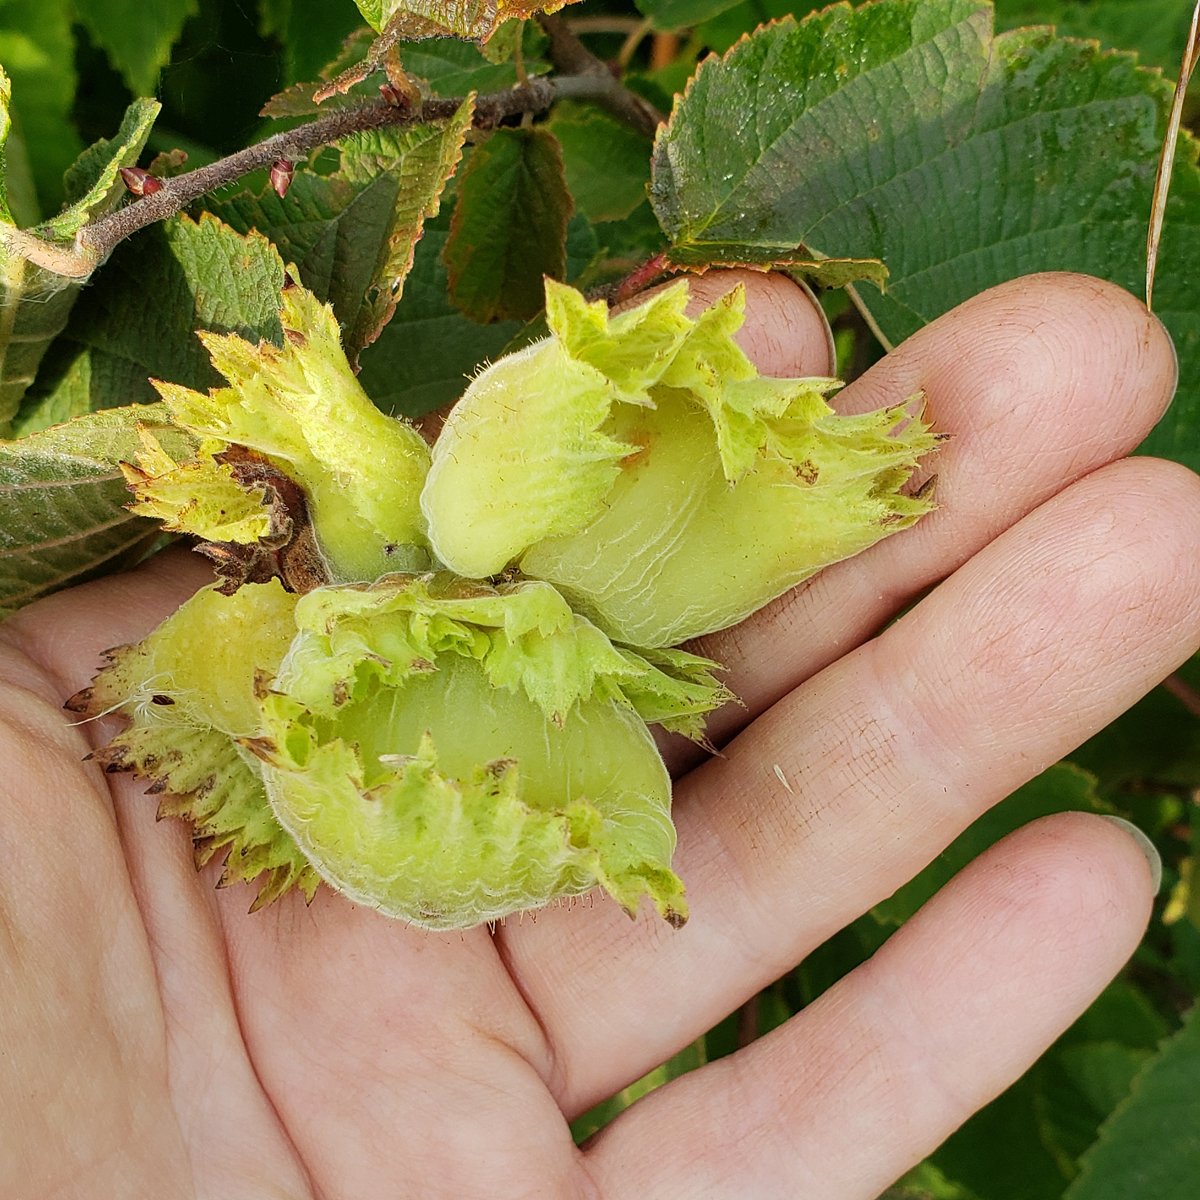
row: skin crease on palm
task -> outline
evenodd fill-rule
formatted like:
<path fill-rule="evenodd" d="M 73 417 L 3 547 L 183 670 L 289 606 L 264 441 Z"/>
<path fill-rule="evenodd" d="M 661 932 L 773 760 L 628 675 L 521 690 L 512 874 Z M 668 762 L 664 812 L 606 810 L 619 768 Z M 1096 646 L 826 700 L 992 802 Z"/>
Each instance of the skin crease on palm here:
<path fill-rule="evenodd" d="M 923 330 L 839 396 L 842 409 L 869 409 L 925 388 L 934 426 L 952 435 L 937 456 L 939 511 L 706 643 L 746 703 L 713 719 L 724 754 L 698 765 L 679 755 L 677 867 L 688 885 L 693 917 L 679 933 L 645 913 L 636 923 L 599 898 L 453 936 L 415 931 L 322 891 L 310 908 L 295 896 L 252 916 L 246 886 L 214 891 L 215 867 L 195 875 L 183 824 L 156 821 L 141 785 L 81 761 L 106 724 L 69 726 L 60 704 L 88 680 L 104 648 L 140 638 L 206 577 L 203 565 L 183 552 L 33 605 L 0 630 L 0 1190 L 5 1200 L 221 1200 L 546 1198 L 550 1200 L 870 1200 L 1021 1073 L 1094 997 L 1133 951 L 1151 910 L 1152 874 L 1132 838 L 1111 823 L 1079 814 L 1042 819 L 1004 840 L 962 873 L 869 962 L 771 1035 L 652 1094 L 578 1150 L 566 1121 L 678 1050 L 923 866 L 978 815 L 1124 710 L 1200 645 L 1200 480 L 1172 463 L 1126 458 L 1162 413 L 1176 382 L 1173 352 L 1159 325 L 1128 294 L 1094 280 L 1059 274 L 1018 280 L 977 297 Z M 744 344 L 767 374 L 828 372 L 825 334 L 805 295 L 787 281 L 751 274 Z M 694 286 L 711 300 L 732 278 L 713 274 Z"/>

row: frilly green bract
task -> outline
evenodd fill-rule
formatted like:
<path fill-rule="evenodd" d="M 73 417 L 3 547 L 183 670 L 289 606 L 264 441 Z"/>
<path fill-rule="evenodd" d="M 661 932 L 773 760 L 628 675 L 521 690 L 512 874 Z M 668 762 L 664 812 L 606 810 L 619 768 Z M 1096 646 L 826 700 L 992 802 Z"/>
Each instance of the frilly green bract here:
<path fill-rule="evenodd" d="M 705 715 L 733 698 L 714 675 L 718 664 L 680 650 L 641 653 L 614 645 L 592 623 L 575 613 L 551 584 L 527 580 L 492 584 L 443 573 L 386 576 L 370 586 L 321 587 L 299 599 L 294 618 L 301 635 L 295 639 L 280 670 L 291 695 L 320 716 L 330 716 L 374 679 L 393 687 L 431 670 L 439 655 L 453 652 L 478 662 L 491 687 L 524 693 L 548 721 L 560 726 L 577 703 L 597 696 L 630 705 L 645 721 L 699 737 Z"/>
<path fill-rule="evenodd" d="M 629 312 L 610 318 L 603 303 L 588 304 L 574 289 L 547 281 L 547 316 L 552 336 L 490 366 L 473 381 L 439 436 L 421 501 L 435 555 L 453 570 L 477 576 L 495 575 L 512 565 L 528 576 L 549 581 L 614 640 L 640 647 L 665 647 L 735 623 L 808 576 L 911 523 L 931 507 L 927 498 L 902 491 L 918 459 L 936 443 L 912 403 L 861 416 L 839 417 L 825 401 L 838 382 L 824 378 L 786 380 L 762 377 L 732 338 L 744 319 L 744 293 L 736 288 L 695 319 L 686 316 L 687 284 L 680 282 Z"/>
<path fill-rule="evenodd" d="M 297 604 L 298 634 L 270 692 L 260 700 L 262 733 L 244 742 L 260 759 L 272 810 L 323 878 L 355 900 L 428 929 L 460 928 L 603 887 L 632 915 L 645 895 L 666 920 L 679 924 L 687 917 L 682 885 L 669 866 L 676 838 L 670 819 L 670 781 L 647 728 L 621 690 L 621 680 L 644 678 L 655 669 L 616 649 L 544 584 L 526 583 L 494 588 L 445 576 L 396 576 L 367 587 L 330 587 L 311 592 Z"/>
<path fill-rule="evenodd" d="M 319 547 L 334 581 L 371 580 L 388 571 L 427 568 L 429 557 L 418 497 L 429 463 L 429 450 L 415 429 L 380 412 L 361 389 L 346 359 L 333 311 L 300 285 L 285 286 L 281 299 L 282 347 L 265 341 L 254 346 L 234 334 L 199 333 L 215 367 L 230 385 L 204 394 L 175 384 L 154 381 L 175 422 L 203 438 L 202 453 L 210 458 L 233 445 L 261 455 L 303 488 Z"/>
<path fill-rule="evenodd" d="M 91 688 L 67 703 L 72 710 L 95 716 L 118 711 L 129 719 L 129 726 L 92 757 L 109 771 L 129 770 L 150 781 L 150 792 L 165 793 L 159 815 L 184 817 L 193 824 L 193 845 L 198 867 L 220 854 L 225 855 L 221 884 L 260 879 L 256 908 L 297 887 L 310 899 L 320 880 L 293 841 L 274 819 L 263 788 L 258 760 L 239 748 L 236 739 L 256 733 L 260 716 L 255 690 L 264 676 L 273 676 L 294 636 L 294 597 L 274 582 L 247 585 L 231 596 L 208 588 L 197 593 L 142 642 L 108 651 L 109 664 L 98 674 Z"/>
<path fill-rule="evenodd" d="M 200 447 L 189 460 L 176 461 L 149 430 L 141 426 L 138 431 L 141 444 L 135 463 L 118 464 L 136 501 L 127 507 L 137 515 L 161 521 L 166 530 L 194 535 L 208 541 L 249 545 L 271 536 L 273 529 L 272 513 L 263 485 L 247 487 L 236 479 L 231 465 L 217 461 L 211 448 Z"/>

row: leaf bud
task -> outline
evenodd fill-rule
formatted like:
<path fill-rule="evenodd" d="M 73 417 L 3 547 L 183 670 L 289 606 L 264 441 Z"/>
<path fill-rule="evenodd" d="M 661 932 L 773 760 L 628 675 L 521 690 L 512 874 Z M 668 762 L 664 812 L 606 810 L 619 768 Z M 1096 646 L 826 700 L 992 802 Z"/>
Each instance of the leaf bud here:
<path fill-rule="evenodd" d="M 269 169 L 269 181 L 272 188 L 281 199 L 285 196 L 291 184 L 294 174 L 294 163 L 286 159 L 276 159 Z"/>
<path fill-rule="evenodd" d="M 156 193 L 162 189 L 164 185 L 162 181 L 143 168 L 135 167 L 120 167 L 119 172 L 128 191 L 133 195 L 138 198 Z"/>

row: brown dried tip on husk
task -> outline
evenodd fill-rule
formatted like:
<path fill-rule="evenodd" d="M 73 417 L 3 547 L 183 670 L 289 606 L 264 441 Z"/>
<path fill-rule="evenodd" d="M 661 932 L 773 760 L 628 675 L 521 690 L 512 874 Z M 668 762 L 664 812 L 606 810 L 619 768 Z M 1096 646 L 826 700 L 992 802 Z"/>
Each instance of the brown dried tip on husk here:
<path fill-rule="evenodd" d="M 106 651 L 106 664 L 93 683 L 66 702 L 69 710 L 93 717 L 111 713 L 127 718 L 129 726 L 87 757 L 107 773 L 130 772 L 145 781 L 147 794 L 158 796 L 157 817 L 182 817 L 192 825 L 193 853 L 198 869 L 215 860 L 224 863 L 218 886 L 257 881 L 256 909 L 295 886 L 310 900 L 320 879 L 272 815 L 259 772 L 240 753 L 235 738 L 252 727 L 258 678 L 274 674 L 295 630 L 291 615 L 296 600 L 276 580 L 226 596 L 214 588 L 203 589 L 142 642 Z"/>

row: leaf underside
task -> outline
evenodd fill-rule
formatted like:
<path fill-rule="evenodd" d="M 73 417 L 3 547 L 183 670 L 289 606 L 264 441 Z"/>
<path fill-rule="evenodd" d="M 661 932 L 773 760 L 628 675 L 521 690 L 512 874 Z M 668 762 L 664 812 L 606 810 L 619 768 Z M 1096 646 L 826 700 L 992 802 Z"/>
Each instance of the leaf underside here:
<path fill-rule="evenodd" d="M 16 442 L 0 443 L 0 503 L 6 516 L 0 526 L 0 617 L 47 593 L 113 569 L 140 556 L 160 534 L 156 523 L 134 516 L 124 507 L 130 499 L 118 463 L 134 458 L 138 445 L 137 426 L 141 422 L 182 455 L 189 440 L 166 422 L 159 407 L 134 407 L 91 414 L 70 425 L 55 427 Z"/>

